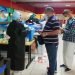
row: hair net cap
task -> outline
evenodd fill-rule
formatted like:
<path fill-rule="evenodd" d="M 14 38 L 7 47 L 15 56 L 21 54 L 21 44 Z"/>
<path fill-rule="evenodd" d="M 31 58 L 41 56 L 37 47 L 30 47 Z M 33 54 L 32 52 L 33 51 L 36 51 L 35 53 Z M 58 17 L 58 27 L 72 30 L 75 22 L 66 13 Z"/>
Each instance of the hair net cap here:
<path fill-rule="evenodd" d="M 17 11 L 14 11 L 13 15 L 12 16 L 12 20 L 17 20 L 21 18 L 21 13 Z"/>

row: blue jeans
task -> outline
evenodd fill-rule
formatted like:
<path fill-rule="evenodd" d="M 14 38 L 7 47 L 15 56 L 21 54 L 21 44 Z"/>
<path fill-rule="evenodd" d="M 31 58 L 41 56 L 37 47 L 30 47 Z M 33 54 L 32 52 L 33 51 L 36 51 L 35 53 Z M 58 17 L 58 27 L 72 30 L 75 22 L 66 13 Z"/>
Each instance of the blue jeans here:
<path fill-rule="evenodd" d="M 50 69 L 49 70 L 49 74 L 47 75 L 54 75 L 54 71 L 57 70 L 57 53 L 58 45 L 54 44 L 45 44 L 48 56 Z"/>

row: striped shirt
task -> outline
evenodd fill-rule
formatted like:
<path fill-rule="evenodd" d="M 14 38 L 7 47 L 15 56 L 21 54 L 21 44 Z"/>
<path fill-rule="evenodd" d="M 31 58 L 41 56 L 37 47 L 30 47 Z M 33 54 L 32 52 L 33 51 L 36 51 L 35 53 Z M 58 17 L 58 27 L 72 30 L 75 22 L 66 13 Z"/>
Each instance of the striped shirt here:
<path fill-rule="evenodd" d="M 58 19 L 57 20 L 56 16 L 53 16 L 49 18 L 45 26 L 43 31 L 46 32 L 51 32 L 55 30 L 60 29 L 60 23 Z M 54 44 L 52 43 L 58 44 L 58 35 L 50 36 L 51 35 L 44 37 L 44 42 L 47 43 Z"/>

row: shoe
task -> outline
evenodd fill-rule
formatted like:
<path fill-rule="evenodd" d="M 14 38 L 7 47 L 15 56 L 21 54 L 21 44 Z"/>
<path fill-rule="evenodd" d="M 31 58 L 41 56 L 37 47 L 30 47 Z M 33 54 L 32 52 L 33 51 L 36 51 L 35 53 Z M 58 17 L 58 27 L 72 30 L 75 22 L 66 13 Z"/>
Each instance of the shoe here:
<path fill-rule="evenodd" d="M 66 68 L 65 71 L 66 72 L 72 70 L 70 68 Z"/>
<path fill-rule="evenodd" d="M 54 75 L 54 73 L 47 72 L 47 75 Z"/>
<path fill-rule="evenodd" d="M 48 74 L 46 75 L 56 75 L 54 74 L 46 73 Z"/>
<path fill-rule="evenodd" d="M 51 69 L 49 68 L 51 67 L 47 67 L 47 70 Z"/>
<path fill-rule="evenodd" d="M 47 67 L 47 71 L 51 70 L 50 69 L 50 67 Z M 54 73 L 55 73 L 56 75 L 57 71 L 56 69 Z"/>
<path fill-rule="evenodd" d="M 47 75 L 54 75 L 56 73 L 53 72 L 49 69 L 48 68 Z"/>
<path fill-rule="evenodd" d="M 61 67 L 65 67 L 67 66 L 63 64 L 61 65 L 59 66 Z"/>

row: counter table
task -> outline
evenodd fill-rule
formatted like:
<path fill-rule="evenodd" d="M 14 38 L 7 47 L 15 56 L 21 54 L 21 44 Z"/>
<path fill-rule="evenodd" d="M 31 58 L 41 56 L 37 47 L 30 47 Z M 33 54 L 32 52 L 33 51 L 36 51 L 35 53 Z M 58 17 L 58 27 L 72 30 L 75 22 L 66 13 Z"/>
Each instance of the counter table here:
<path fill-rule="evenodd" d="M 25 64 L 25 66 L 27 69 L 28 67 L 32 61 L 33 59 L 31 55 L 32 53 L 31 52 L 31 48 L 32 44 L 36 41 L 35 40 L 31 40 L 33 41 L 25 42 L 25 49 L 27 47 L 28 58 L 28 62 L 26 66 Z M 8 40 L 4 39 L 2 40 L 0 40 L 0 52 L 3 51 L 7 51 L 8 49 Z M 26 49 L 25 52 L 26 54 Z"/>

